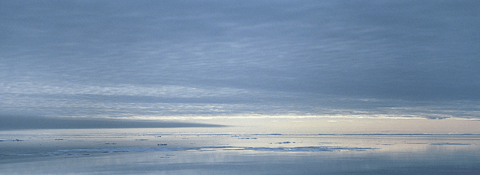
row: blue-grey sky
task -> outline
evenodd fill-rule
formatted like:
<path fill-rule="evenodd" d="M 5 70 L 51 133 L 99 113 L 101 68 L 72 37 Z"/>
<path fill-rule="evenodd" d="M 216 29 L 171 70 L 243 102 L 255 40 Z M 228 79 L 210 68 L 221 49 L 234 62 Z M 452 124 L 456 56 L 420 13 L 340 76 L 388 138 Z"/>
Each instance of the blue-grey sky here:
<path fill-rule="evenodd" d="M 480 2 L 474 1 L 317 1 L 186 1 L 99 1 L 95 0 L 69 1 L 26 1 L 0 1 L 0 116 L 22 115 L 27 116 L 84 117 L 187 116 L 233 116 L 266 115 L 320 116 L 331 115 L 443 118 L 455 117 L 480 119 Z"/>

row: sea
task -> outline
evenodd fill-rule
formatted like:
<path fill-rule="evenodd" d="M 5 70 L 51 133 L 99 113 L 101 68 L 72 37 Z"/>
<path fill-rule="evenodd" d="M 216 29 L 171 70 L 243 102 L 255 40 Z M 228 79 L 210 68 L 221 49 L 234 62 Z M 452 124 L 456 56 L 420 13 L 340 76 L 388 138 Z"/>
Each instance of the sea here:
<path fill-rule="evenodd" d="M 49 129 L 0 131 L 0 174 L 12 175 L 21 174 L 177 174 L 371 174 L 480 174 L 480 134 L 400 133 L 359 133 L 329 133 L 327 129 L 316 129 L 296 120 L 280 121 L 276 119 L 223 119 L 224 126 L 216 127 L 139 128 L 115 129 L 102 128 L 96 129 Z"/>

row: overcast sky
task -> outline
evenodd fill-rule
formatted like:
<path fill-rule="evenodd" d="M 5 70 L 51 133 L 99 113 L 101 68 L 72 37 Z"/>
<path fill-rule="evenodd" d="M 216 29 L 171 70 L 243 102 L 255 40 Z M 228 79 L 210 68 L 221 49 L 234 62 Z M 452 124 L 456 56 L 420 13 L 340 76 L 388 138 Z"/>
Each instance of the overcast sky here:
<path fill-rule="evenodd" d="M 351 116 L 447 118 L 451 117 L 480 118 L 480 1 L 373 1 L 250 1 L 246 0 L 236 1 L 97 1 L 54 1 L 0 1 L 0 117 L 16 115 L 29 116 L 79 117 L 198 116 L 282 116 L 326 116 L 347 115 Z"/>

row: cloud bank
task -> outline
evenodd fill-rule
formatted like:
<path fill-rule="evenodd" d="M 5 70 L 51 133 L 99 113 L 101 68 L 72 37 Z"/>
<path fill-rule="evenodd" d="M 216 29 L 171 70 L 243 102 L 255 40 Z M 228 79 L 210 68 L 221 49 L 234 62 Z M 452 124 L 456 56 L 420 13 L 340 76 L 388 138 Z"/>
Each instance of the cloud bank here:
<path fill-rule="evenodd" d="M 438 119 L 451 117 L 478 118 L 480 94 L 479 43 L 478 2 L 410 1 L 395 2 L 373 1 L 332 1 L 328 2 L 306 1 L 284 1 L 268 2 L 246 1 L 180 1 L 170 2 L 94 1 L 20 1 L 0 2 L 0 50 L 2 54 L 0 58 L 0 114 L 17 115 L 116 117 L 147 115 L 169 116 L 196 115 L 296 115 L 411 116 Z"/>

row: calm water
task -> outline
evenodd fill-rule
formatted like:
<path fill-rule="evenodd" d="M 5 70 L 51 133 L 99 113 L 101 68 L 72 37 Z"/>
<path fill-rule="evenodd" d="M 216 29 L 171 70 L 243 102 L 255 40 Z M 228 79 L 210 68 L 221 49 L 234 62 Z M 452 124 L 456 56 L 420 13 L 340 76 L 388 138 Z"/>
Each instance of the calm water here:
<path fill-rule="evenodd" d="M 478 174 L 480 170 L 480 135 L 427 134 L 411 135 L 385 134 L 333 134 L 277 132 L 268 133 L 264 130 L 245 130 L 245 128 L 226 127 L 222 128 L 169 128 L 147 129 L 105 129 L 0 131 L 0 174 Z"/>

